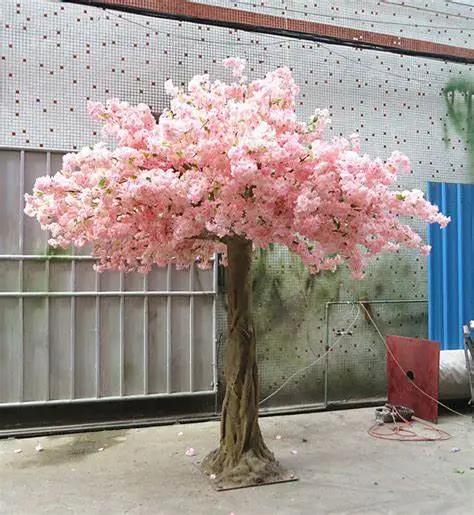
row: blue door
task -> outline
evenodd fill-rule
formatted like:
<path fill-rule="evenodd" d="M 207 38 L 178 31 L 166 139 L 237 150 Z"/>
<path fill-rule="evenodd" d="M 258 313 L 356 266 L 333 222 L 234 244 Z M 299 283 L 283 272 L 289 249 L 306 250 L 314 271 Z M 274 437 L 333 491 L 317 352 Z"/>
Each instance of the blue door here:
<path fill-rule="evenodd" d="M 428 199 L 439 207 L 444 214 L 451 217 L 451 223 L 443 230 L 436 224 L 429 224 L 428 240 L 432 248 L 428 261 L 429 338 L 441 342 L 441 349 L 458 349 L 463 348 L 462 325 L 474 318 L 474 222 L 474 184 L 439 183 L 429 182 L 428 187 Z"/>

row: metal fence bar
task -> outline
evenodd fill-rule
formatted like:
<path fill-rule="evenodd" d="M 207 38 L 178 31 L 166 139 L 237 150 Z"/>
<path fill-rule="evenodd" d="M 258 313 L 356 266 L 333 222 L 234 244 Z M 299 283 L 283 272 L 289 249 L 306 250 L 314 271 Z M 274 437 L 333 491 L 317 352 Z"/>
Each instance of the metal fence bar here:
<path fill-rule="evenodd" d="M 416 303 L 428 303 L 428 300 L 424 299 L 392 299 L 388 300 L 367 300 L 359 301 L 361 300 L 353 301 L 334 301 L 326 302 L 326 306 L 337 305 L 345 305 L 368 304 L 393 304 Z"/>
<path fill-rule="evenodd" d="M 190 391 L 194 390 L 193 383 L 194 385 L 194 373 L 193 369 L 194 355 L 194 297 L 191 295 L 189 298 L 189 387 Z M 194 287 L 194 279 L 195 269 L 194 264 L 191 264 L 189 272 L 189 291 L 193 291 Z"/>
<path fill-rule="evenodd" d="M 25 149 L 28 151 L 39 153 L 45 153 L 49 152 L 50 153 L 61 154 L 63 155 L 71 152 L 75 153 L 79 152 L 79 149 L 62 149 L 51 147 L 33 147 Z M 6 151 L 11 150 L 20 152 L 25 150 L 24 146 L 6 145 L 0 145 L 0 151 Z"/>
<path fill-rule="evenodd" d="M 123 293 L 124 287 L 124 273 L 120 271 L 119 282 L 120 295 L 119 308 L 119 359 L 120 363 L 119 386 L 120 396 L 122 397 L 124 394 L 125 381 L 124 374 L 125 363 L 124 334 L 124 297 Z"/>
<path fill-rule="evenodd" d="M 169 297 L 190 296 L 211 296 L 216 294 L 212 291 L 197 291 L 193 292 L 181 291 L 151 291 L 147 292 L 139 291 L 128 291 L 122 292 L 118 290 L 116 291 L 100 291 L 96 292 L 90 291 L 70 291 L 46 292 L 37 291 L 27 292 L 23 291 L 11 292 L 0 292 L 0 298 L 51 297 L 132 297 L 163 296 Z"/>
<path fill-rule="evenodd" d="M 100 333 L 100 323 L 101 319 L 100 314 L 100 296 L 96 295 L 95 300 L 95 363 L 96 369 L 95 384 L 95 388 L 96 398 L 99 398 L 101 394 L 101 356 Z M 100 290 L 100 275 L 96 270 L 95 275 L 95 294 Z"/>
<path fill-rule="evenodd" d="M 76 280 L 75 275 L 75 262 L 74 259 L 71 263 L 71 279 L 70 292 L 67 292 L 71 298 L 70 327 L 70 394 L 70 398 L 73 399 L 75 398 L 75 377 L 76 373 L 75 358 L 75 331 L 76 327 L 75 312 L 75 296 L 70 293 L 74 293 Z"/>
<path fill-rule="evenodd" d="M 143 393 L 148 396 L 149 390 L 149 367 L 148 358 L 149 350 L 148 331 L 149 309 L 149 299 L 148 295 L 145 295 L 143 301 L 143 367 Z M 148 289 L 148 278 L 147 274 L 144 274 L 143 279 L 143 289 L 146 293 Z"/>
<path fill-rule="evenodd" d="M 46 394 L 46 401 L 51 397 L 51 379 L 50 375 L 51 359 L 51 348 L 50 325 L 50 297 L 45 297 L 44 301 L 45 303 L 45 321 L 46 341 L 47 349 L 46 372 L 46 379 L 47 383 Z M 45 276 L 46 290 L 49 291 L 50 287 L 50 261 L 46 260 L 44 263 L 45 269 Z M 51 152 L 46 152 L 46 175 L 51 176 Z M 20 216 L 24 216 L 23 211 Z"/>
<path fill-rule="evenodd" d="M 23 401 L 24 397 L 24 315 L 24 298 L 21 296 L 18 300 L 19 304 L 19 328 L 20 332 L 19 353 L 18 398 Z M 25 152 L 23 149 L 20 153 L 20 188 L 19 195 L 20 199 L 19 214 L 19 240 L 18 245 L 20 254 L 23 254 L 24 248 L 24 218 L 22 212 L 23 202 L 25 190 L 24 184 L 25 180 Z M 18 260 L 19 272 L 19 290 L 23 292 L 24 286 L 24 263 L 23 259 Z"/>
<path fill-rule="evenodd" d="M 171 342 L 171 296 L 167 296 L 166 315 L 166 384 L 167 392 L 171 394 L 171 359 L 172 355 Z M 166 286 L 167 290 L 171 292 L 171 265 L 167 266 Z"/>
<path fill-rule="evenodd" d="M 218 282 L 218 261 L 219 259 L 217 253 L 214 256 L 213 270 L 213 274 L 212 279 L 213 289 L 215 293 L 212 299 L 212 388 L 217 392 L 218 382 L 218 370 L 217 358 L 218 360 L 217 351 L 217 304 Z M 217 395 L 216 397 L 216 413 L 217 411 Z"/>
<path fill-rule="evenodd" d="M 325 366 L 324 371 L 324 407 L 327 408 L 328 404 L 328 390 L 329 382 L 328 384 L 329 366 L 330 330 L 329 328 L 330 304 L 326 302 L 325 308 L 326 330 L 325 362 L 324 363 Z"/>
<path fill-rule="evenodd" d="M 141 394 L 135 394 L 131 395 L 117 396 L 98 397 L 100 398 L 91 397 L 64 399 L 57 399 L 45 401 L 33 401 L 13 402 L 1 403 L 0 408 L 14 407 L 31 406 L 64 405 L 89 402 L 107 402 L 125 400 L 131 400 L 142 399 L 145 397 Z M 146 396 L 147 399 L 160 398 L 178 398 L 190 396 L 199 396 L 209 394 L 214 394 L 215 390 L 205 390 L 201 391 L 186 391 L 169 393 L 167 392 L 150 394 Z"/>
<path fill-rule="evenodd" d="M 58 260 L 81 261 L 97 261 L 97 258 L 92 256 L 72 255 L 67 254 L 61 255 L 25 255 L 21 254 L 0 254 L 0 260 L 7 261 L 15 261 L 19 260 L 28 261 L 54 261 Z"/>

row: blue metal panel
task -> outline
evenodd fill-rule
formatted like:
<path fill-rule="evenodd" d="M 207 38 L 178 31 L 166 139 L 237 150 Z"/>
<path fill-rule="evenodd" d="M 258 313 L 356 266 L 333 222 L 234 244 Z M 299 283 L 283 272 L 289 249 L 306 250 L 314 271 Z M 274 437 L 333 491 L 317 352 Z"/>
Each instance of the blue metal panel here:
<path fill-rule="evenodd" d="M 436 225 L 430 225 L 428 231 L 428 240 L 432 248 L 428 263 L 429 317 L 429 338 L 441 342 L 441 349 L 463 349 L 462 325 L 474 318 L 474 270 L 471 264 L 474 253 L 474 185 L 463 184 L 428 183 L 428 198 L 434 204 L 438 205 L 443 213 L 451 217 L 451 222 L 445 230 Z"/>

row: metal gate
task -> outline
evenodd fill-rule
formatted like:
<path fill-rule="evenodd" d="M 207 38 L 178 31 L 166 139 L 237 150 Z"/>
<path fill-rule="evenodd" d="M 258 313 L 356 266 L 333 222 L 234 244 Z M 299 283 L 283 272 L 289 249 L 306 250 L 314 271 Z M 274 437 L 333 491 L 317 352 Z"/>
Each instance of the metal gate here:
<path fill-rule="evenodd" d="M 47 245 L 47 236 L 36 221 L 23 215 L 24 192 L 30 192 L 37 176 L 53 173 L 61 167 L 62 153 L 42 150 L 0 149 L 0 409 L 15 406 L 58 404 L 75 402 L 163 397 L 216 393 L 216 316 L 217 264 L 213 270 L 203 271 L 193 267 L 188 270 L 177 270 L 173 267 L 157 268 L 146 276 L 137 273 L 125 274 L 110 272 L 99 274 L 92 269 L 93 261 L 87 249 L 65 251 L 51 248 Z"/>

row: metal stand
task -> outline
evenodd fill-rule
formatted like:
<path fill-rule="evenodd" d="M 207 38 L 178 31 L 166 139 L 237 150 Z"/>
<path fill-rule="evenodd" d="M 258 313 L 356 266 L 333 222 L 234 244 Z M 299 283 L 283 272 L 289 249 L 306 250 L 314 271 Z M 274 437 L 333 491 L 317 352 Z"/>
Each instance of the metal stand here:
<path fill-rule="evenodd" d="M 474 328 L 474 320 L 471 320 L 468 325 L 463 326 L 464 344 L 464 349 L 466 362 L 466 366 L 468 374 L 470 388 L 471 398 L 469 402 L 474 422 L 474 344 L 471 333 Z"/>

